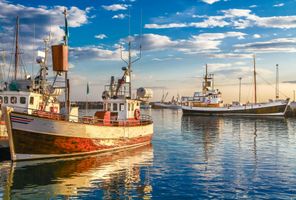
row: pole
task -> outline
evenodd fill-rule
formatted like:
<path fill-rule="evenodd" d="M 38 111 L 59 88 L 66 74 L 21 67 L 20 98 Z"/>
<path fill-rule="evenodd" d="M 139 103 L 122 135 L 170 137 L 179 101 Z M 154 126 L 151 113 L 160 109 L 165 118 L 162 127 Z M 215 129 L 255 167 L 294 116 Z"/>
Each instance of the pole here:
<path fill-rule="evenodd" d="M 131 74 L 131 42 L 129 42 L 129 56 L 128 54 L 129 58 L 128 65 L 129 79 L 129 96 L 131 100 L 131 86 L 132 88 L 131 83 L 131 77 L 132 79 Z"/>
<path fill-rule="evenodd" d="M 19 59 L 19 48 L 18 44 L 19 40 L 18 42 L 19 38 L 19 18 L 17 15 L 16 22 L 16 27 L 15 42 L 15 69 L 14 80 L 18 79 L 17 78 L 18 71 Z"/>
<path fill-rule="evenodd" d="M 280 65 L 276 64 L 276 99 L 279 99 L 279 66 Z"/>
<path fill-rule="evenodd" d="M 295 90 L 293 90 L 293 100 L 295 103 Z"/>
<path fill-rule="evenodd" d="M 66 83 L 66 107 L 68 119 L 69 121 L 70 113 L 70 86 L 68 76 L 66 71 L 65 75 Z"/>
<path fill-rule="evenodd" d="M 254 69 L 254 102 L 256 105 L 257 101 L 257 92 L 256 77 L 256 62 L 255 58 L 256 60 L 255 55 L 253 55 L 253 59 Z"/>
<path fill-rule="evenodd" d="M 241 101 L 241 83 L 242 77 L 239 77 L 239 104 Z"/>
<path fill-rule="evenodd" d="M 208 67 L 206 63 L 206 72 L 204 80 L 205 80 L 203 91 L 204 95 L 206 92 L 207 85 L 208 79 Z"/>

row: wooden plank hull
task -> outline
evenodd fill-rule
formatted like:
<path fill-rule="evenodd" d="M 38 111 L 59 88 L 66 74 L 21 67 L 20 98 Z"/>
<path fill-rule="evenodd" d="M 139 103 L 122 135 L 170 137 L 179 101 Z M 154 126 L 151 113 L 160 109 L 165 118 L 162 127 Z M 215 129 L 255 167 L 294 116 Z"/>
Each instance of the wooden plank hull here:
<path fill-rule="evenodd" d="M 184 116 L 185 115 L 208 115 L 223 116 L 227 115 L 228 116 L 277 116 L 284 116 L 287 110 L 288 104 L 288 102 L 272 102 L 274 103 L 263 104 L 259 104 L 251 106 L 247 106 L 227 107 L 214 108 L 204 107 L 197 107 L 183 106 L 182 108 Z"/>
<path fill-rule="evenodd" d="M 151 142 L 153 131 L 153 124 L 140 125 L 134 126 L 103 126 L 93 125 L 63 121 L 48 119 L 26 114 L 12 112 L 9 119 L 11 132 L 9 132 L 10 147 L 13 161 L 20 160 L 37 159 L 76 156 L 88 154 L 100 153 L 108 151 L 115 151 L 138 146 L 145 145 Z"/>

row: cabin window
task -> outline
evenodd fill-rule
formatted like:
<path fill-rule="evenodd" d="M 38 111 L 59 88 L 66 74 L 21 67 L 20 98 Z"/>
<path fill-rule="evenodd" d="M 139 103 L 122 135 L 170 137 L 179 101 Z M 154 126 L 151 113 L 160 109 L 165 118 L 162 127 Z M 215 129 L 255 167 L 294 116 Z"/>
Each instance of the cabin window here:
<path fill-rule="evenodd" d="M 129 102 L 128 105 L 128 111 L 131 111 L 131 106 Z"/>
<path fill-rule="evenodd" d="M 34 103 L 34 97 L 30 97 L 30 105 L 33 105 Z"/>
<path fill-rule="evenodd" d="M 111 109 L 111 103 L 108 103 L 107 106 L 107 111 L 110 111 Z"/>
<path fill-rule="evenodd" d="M 22 104 L 26 104 L 26 97 L 20 97 L 20 103 Z"/>
<path fill-rule="evenodd" d="M 17 102 L 17 98 L 15 97 L 10 97 L 10 103 L 12 104 L 16 104 Z"/>
<path fill-rule="evenodd" d="M 0 97 L 0 103 L 4 102 L 3 101 L 3 97 L 1 95 Z"/>
<path fill-rule="evenodd" d="M 120 103 L 119 106 L 120 104 L 120 111 L 124 111 L 124 103 Z"/>
<path fill-rule="evenodd" d="M 133 112 L 134 108 L 134 103 L 132 103 L 131 106 L 132 106 L 131 109 Z"/>
<path fill-rule="evenodd" d="M 113 111 L 118 111 L 118 104 L 117 103 L 113 103 Z"/>
<path fill-rule="evenodd" d="M 8 97 L 6 95 L 4 98 L 4 104 L 8 104 Z"/>

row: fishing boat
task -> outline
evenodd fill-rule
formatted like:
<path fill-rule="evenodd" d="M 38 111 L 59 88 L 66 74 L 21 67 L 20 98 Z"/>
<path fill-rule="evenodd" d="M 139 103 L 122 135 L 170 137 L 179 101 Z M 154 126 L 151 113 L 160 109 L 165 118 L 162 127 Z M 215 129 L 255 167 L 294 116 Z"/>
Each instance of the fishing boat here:
<path fill-rule="evenodd" d="M 14 108 L 15 111 L 31 113 L 33 109 L 34 110 L 45 111 L 55 113 L 60 113 L 60 104 L 57 98 L 61 93 L 61 89 L 53 88 L 47 80 L 47 76 L 48 68 L 47 64 L 48 52 L 49 51 L 48 46 L 49 40 L 44 41 L 45 45 L 44 52 L 39 51 L 36 59 L 36 63 L 40 65 L 40 69 L 37 75 L 33 79 L 29 74 L 25 73 L 21 73 L 22 71 L 26 72 L 26 70 L 20 69 L 20 53 L 21 55 L 19 44 L 19 16 L 16 19 L 16 28 L 14 54 L 14 63 L 13 70 L 10 71 L 13 72 L 6 77 L 8 80 L 4 81 L 3 72 L 1 72 L 0 102 L 1 107 L 8 106 Z M 8 136 L 4 116 L 1 111 L 0 116 L 0 150 L 1 152 L 5 149 L 9 148 Z M 5 71 L 4 68 L 0 70 Z"/>
<path fill-rule="evenodd" d="M 137 99 L 132 99 L 131 82 L 132 63 L 139 59 L 132 61 L 131 54 L 131 42 L 129 42 L 129 52 L 128 61 L 126 61 L 127 67 L 123 67 L 123 76 L 115 82 L 114 76 L 111 80 L 111 84 L 106 86 L 107 90 L 103 92 L 102 96 L 103 100 L 103 110 L 98 111 L 92 116 L 87 116 L 81 117 L 76 121 L 71 120 L 70 109 L 69 90 L 69 79 L 67 79 L 68 65 L 68 49 L 67 34 L 65 34 L 64 40 L 64 44 L 59 45 L 52 48 L 53 54 L 53 70 L 61 74 L 65 74 L 65 80 L 67 80 L 66 97 L 66 114 L 53 113 L 45 111 L 41 113 L 33 110 L 31 113 L 14 111 L 10 107 L 6 107 L 6 121 L 8 132 L 11 156 L 13 161 L 36 159 L 55 158 L 74 156 L 78 156 L 113 151 L 117 151 L 144 145 L 151 143 L 153 132 L 153 122 L 150 116 L 141 114 L 140 109 L 140 101 Z M 65 21 L 68 19 L 65 11 Z"/>
<path fill-rule="evenodd" d="M 165 100 L 168 94 L 168 91 L 164 96 L 163 94 L 161 101 L 157 102 L 153 102 L 152 104 L 152 108 L 157 109 L 181 109 L 181 102 L 179 100 L 179 96 L 178 94 L 176 99 L 175 100 L 174 95 L 171 100 L 171 101 L 166 102 Z"/>
<path fill-rule="evenodd" d="M 254 103 L 250 103 L 242 104 L 239 102 L 235 102 L 231 104 L 223 104 L 222 94 L 220 90 L 214 88 L 214 79 L 213 74 L 208 74 L 207 64 L 206 67 L 206 71 L 202 85 L 202 91 L 194 93 L 193 97 L 182 97 L 182 107 L 183 115 L 211 115 L 244 116 L 284 116 L 287 110 L 289 103 L 289 99 L 282 100 L 280 99 L 270 100 L 269 102 L 257 103 L 256 82 L 256 68 L 255 55 L 254 57 L 254 87 L 255 95 Z"/>

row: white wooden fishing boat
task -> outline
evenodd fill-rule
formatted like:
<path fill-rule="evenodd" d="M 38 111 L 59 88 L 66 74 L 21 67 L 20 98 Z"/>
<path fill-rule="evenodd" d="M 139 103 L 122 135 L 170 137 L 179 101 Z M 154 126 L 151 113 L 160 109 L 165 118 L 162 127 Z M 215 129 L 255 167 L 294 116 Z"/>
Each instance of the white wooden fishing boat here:
<path fill-rule="evenodd" d="M 254 103 L 250 103 L 242 104 L 240 102 L 236 102 L 232 104 L 223 104 L 222 94 L 219 90 L 214 88 L 214 79 L 212 74 L 208 74 L 206 65 L 206 72 L 202 86 L 202 91 L 194 93 L 193 97 L 182 97 L 182 110 L 184 115 L 202 115 L 239 116 L 284 116 L 286 112 L 289 105 L 289 99 L 282 100 L 280 99 L 271 100 L 268 102 L 257 103 L 256 83 L 256 79 L 255 56 L 254 59 L 254 76 L 255 98 Z"/>
<path fill-rule="evenodd" d="M 65 39 L 64 44 L 53 47 L 53 70 L 60 74 L 65 74 L 65 81 L 67 82 L 65 90 L 66 96 L 66 114 L 62 114 L 44 111 L 32 110 L 29 112 L 21 112 L 13 111 L 13 108 L 7 107 L 5 111 L 11 156 L 13 161 L 36 159 L 54 158 L 74 156 L 78 156 L 88 154 L 101 153 L 109 151 L 116 151 L 148 144 L 151 142 L 153 131 L 153 123 L 150 116 L 141 115 L 140 106 L 140 101 L 136 99 L 132 99 L 131 86 L 131 64 L 136 61 L 131 60 L 131 43 L 129 43 L 129 58 L 127 63 L 127 67 L 123 67 L 123 75 L 116 83 L 114 77 L 111 77 L 111 84 L 106 86 L 107 90 L 103 92 L 102 96 L 104 105 L 103 110 L 97 112 L 92 116 L 88 116 L 82 117 L 77 120 L 71 120 L 70 109 L 69 90 L 69 81 L 67 78 L 68 67 L 67 34 L 65 34 Z M 64 12 L 66 22 L 66 12 Z"/>

